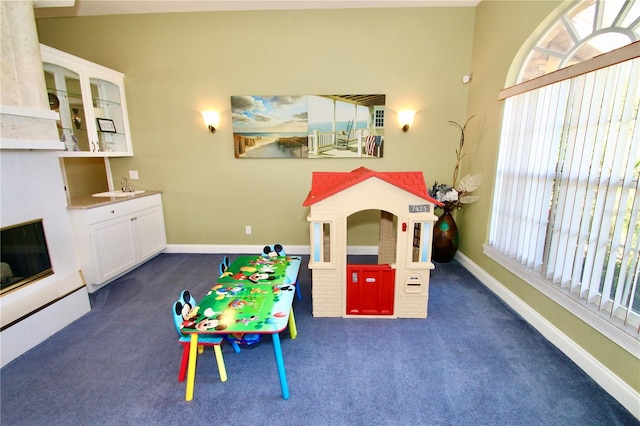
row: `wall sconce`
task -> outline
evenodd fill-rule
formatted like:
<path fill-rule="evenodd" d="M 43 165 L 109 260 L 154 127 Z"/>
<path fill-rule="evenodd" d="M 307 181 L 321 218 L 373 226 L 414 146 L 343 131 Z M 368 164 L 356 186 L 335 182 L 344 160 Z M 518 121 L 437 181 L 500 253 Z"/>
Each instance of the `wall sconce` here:
<path fill-rule="evenodd" d="M 219 124 L 219 113 L 214 111 L 202 111 L 202 115 L 205 123 L 210 131 L 210 132 L 215 133 Z"/>
<path fill-rule="evenodd" d="M 407 132 L 412 124 L 415 115 L 415 111 L 404 110 L 406 111 L 401 111 L 398 113 L 398 117 L 399 123 L 403 132 Z"/>

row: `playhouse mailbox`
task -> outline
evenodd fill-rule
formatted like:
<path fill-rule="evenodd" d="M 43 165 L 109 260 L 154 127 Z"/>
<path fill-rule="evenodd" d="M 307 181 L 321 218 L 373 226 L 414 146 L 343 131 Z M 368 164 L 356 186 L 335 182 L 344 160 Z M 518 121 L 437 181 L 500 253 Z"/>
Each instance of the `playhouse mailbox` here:
<path fill-rule="evenodd" d="M 414 271 L 407 273 L 405 281 L 405 292 L 410 293 L 419 293 L 423 291 L 424 283 L 424 279 L 421 273 Z"/>

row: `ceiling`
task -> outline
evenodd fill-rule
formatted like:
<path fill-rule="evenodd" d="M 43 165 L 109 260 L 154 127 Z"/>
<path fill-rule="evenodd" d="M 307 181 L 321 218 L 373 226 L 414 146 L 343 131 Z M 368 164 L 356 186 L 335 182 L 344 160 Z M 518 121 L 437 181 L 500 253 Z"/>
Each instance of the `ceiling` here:
<path fill-rule="evenodd" d="M 326 9 L 381 8 L 427 7 L 474 7 L 482 0 L 277 0 L 139 0 L 74 0 L 34 0 L 36 18 L 128 14 L 217 11 L 262 10 Z"/>

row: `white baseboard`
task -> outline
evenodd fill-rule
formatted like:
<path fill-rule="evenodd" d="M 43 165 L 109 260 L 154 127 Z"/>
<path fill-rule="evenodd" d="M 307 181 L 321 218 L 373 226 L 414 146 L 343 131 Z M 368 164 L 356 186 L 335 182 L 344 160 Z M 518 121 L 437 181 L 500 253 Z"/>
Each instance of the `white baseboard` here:
<path fill-rule="evenodd" d="M 186 253 L 209 254 L 237 254 L 262 253 L 264 245 L 217 245 L 169 244 L 163 253 Z M 284 247 L 287 254 L 296 254 L 300 255 L 309 254 L 309 246 L 289 246 L 285 245 Z"/>
<path fill-rule="evenodd" d="M 463 254 L 458 252 L 455 259 L 461 264 L 489 289 L 521 316 L 547 339 L 574 362 L 637 418 L 640 419 L 640 394 L 577 344 L 563 333 L 551 323 L 526 304 L 494 278 Z"/>
<path fill-rule="evenodd" d="M 193 245 L 169 244 L 163 253 L 187 253 L 210 254 L 234 254 L 257 253 L 261 253 L 263 249 L 264 245 Z M 349 255 L 378 255 L 378 246 L 350 246 L 346 249 Z M 306 255 L 310 255 L 310 247 L 307 245 L 284 245 L 287 254 Z"/>

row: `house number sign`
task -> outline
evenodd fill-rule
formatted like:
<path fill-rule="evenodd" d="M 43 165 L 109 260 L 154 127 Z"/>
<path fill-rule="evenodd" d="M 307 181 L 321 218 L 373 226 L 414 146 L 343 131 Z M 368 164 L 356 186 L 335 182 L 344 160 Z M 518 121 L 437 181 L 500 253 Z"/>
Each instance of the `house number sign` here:
<path fill-rule="evenodd" d="M 422 204 L 420 205 L 409 205 L 409 213 L 431 212 L 430 211 L 430 205 L 428 204 Z"/>

